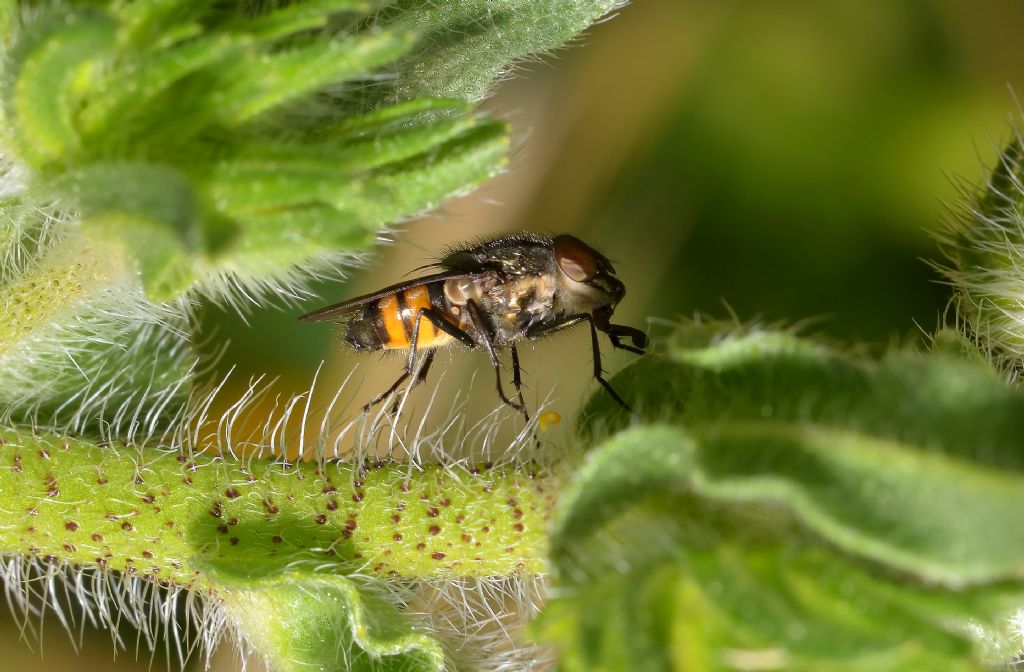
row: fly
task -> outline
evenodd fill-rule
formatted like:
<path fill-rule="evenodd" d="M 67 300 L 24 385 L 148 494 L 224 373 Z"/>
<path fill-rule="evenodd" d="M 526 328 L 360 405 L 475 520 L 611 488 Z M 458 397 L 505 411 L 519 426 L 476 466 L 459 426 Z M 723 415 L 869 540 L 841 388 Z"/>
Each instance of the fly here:
<path fill-rule="evenodd" d="M 440 261 L 421 268 L 438 268 L 439 272 L 410 280 L 303 315 L 300 322 L 334 321 L 344 325 L 343 341 L 357 351 L 407 350 L 406 369 L 392 386 L 364 406 L 364 412 L 391 395 L 412 375 L 410 390 L 425 379 L 438 348 L 459 342 L 471 349 L 484 349 L 495 372 L 497 392 L 502 401 L 529 419 L 522 393 L 521 369 L 516 344 L 523 339 L 536 339 L 586 321 L 590 327 L 594 377 L 619 405 L 630 408 L 602 375 L 598 331 L 607 335 L 613 347 L 642 355 L 647 343 L 646 335 L 637 328 L 611 323 L 612 313 L 625 294 L 625 285 L 615 277 L 615 269 L 607 258 L 573 235 L 546 236 L 522 232 L 452 249 Z M 503 390 L 498 352 L 509 349 L 517 401 L 510 399 Z"/>

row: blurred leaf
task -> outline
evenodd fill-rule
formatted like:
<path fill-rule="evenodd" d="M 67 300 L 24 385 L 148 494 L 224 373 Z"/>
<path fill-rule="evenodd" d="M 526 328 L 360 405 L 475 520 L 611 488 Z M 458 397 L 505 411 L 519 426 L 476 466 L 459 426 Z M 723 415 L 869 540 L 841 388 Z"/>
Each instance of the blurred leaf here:
<path fill-rule="evenodd" d="M 313 553 L 316 544 L 299 544 L 310 549 L 305 558 L 293 551 L 275 557 L 273 544 L 267 535 L 255 530 L 245 538 L 250 549 L 245 552 L 233 552 L 238 546 L 225 547 L 220 544 L 218 556 L 197 556 L 195 562 L 216 587 L 229 614 L 241 624 L 249 639 L 275 668 L 283 672 L 311 672 L 319 670 L 438 672 L 446 669 L 445 658 L 439 641 L 429 635 L 415 632 L 394 606 L 353 579 L 337 572 L 338 565 L 324 565 L 323 556 Z M 193 531 L 191 542 L 195 548 L 218 543 L 218 534 L 211 528 Z M 267 553 L 251 553 L 252 543 L 263 543 Z M 335 551 L 342 555 L 347 552 L 342 548 Z M 333 573 L 323 567 L 333 567 Z"/>
<path fill-rule="evenodd" d="M 540 629 L 563 647 L 568 669 L 619 669 L 615 660 L 641 660 L 629 669 L 983 670 L 973 628 L 996 628 L 1024 598 L 1024 535 L 1014 521 L 1024 505 L 1024 457 L 1019 448 L 1024 429 L 1024 398 L 978 365 L 940 355 L 894 354 L 877 364 L 853 362 L 819 345 L 785 334 L 767 332 L 715 337 L 705 330 L 682 328 L 663 357 L 647 357 L 614 379 L 615 386 L 651 425 L 632 428 L 599 446 L 563 497 L 553 533 L 552 559 L 566 599 L 554 602 Z M 603 419 L 614 413 L 613 427 L 629 420 L 600 395 L 591 402 L 584 431 L 597 432 Z"/>
<path fill-rule="evenodd" d="M 77 147 L 79 139 L 73 116 L 89 77 L 88 69 L 102 56 L 109 57 L 111 45 L 115 40 L 115 26 L 109 17 L 96 11 L 67 11 L 61 12 L 45 12 L 29 26 L 23 28 L 10 54 L 5 73 L 4 92 L 5 120 L 9 126 L 5 132 L 12 135 L 21 159 L 37 168 L 47 168 Z"/>

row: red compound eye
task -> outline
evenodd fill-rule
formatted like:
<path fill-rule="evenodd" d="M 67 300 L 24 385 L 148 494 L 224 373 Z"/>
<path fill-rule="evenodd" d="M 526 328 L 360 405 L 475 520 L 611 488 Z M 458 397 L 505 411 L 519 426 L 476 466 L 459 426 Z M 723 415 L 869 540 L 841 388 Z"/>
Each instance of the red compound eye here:
<path fill-rule="evenodd" d="M 598 264 L 594 250 L 577 238 L 569 235 L 559 235 L 554 240 L 554 251 L 556 261 L 561 271 L 572 280 L 578 282 L 586 282 L 594 278 L 598 270 Z"/>

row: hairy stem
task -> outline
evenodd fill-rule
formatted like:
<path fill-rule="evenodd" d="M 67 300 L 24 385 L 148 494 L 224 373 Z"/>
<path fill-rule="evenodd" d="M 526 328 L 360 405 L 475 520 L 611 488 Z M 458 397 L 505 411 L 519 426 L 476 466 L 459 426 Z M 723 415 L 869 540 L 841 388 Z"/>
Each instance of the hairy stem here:
<path fill-rule="evenodd" d="M 472 577 L 543 572 L 546 553 L 545 531 L 554 500 L 555 478 L 510 468 L 409 467 L 405 464 L 377 462 L 360 465 L 339 462 L 290 464 L 255 460 L 247 462 L 120 446 L 101 447 L 56 434 L 36 433 L 0 428 L 0 553 L 30 554 L 50 562 L 112 569 L 202 589 L 213 587 L 201 568 L 240 557 L 257 570 L 311 557 L 329 571 L 372 573 L 395 577 L 465 576 Z"/>

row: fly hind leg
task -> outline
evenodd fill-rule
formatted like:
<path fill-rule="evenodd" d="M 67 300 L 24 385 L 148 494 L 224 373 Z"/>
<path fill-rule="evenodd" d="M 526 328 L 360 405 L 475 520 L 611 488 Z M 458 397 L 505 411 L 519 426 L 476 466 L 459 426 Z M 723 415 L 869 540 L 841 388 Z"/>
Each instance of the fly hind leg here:
<path fill-rule="evenodd" d="M 421 308 L 418 312 L 410 340 L 409 352 L 405 370 L 393 384 L 383 393 L 379 395 L 363 407 L 363 412 L 368 412 L 372 407 L 391 396 L 407 378 L 415 372 L 416 376 L 408 387 L 407 392 L 412 390 L 416 385 L 424 381 L 432 363 L 435 352 L 432 348 L 428 351 L 418 372 L 416 372 L 416 358 L 418 353 L 418 346 L 420 326 L 423 318 L 427 319 L 433 326 L 459 340 L 471 348 L 476 347 L 476 343 L 469 334 L 446 321 L 442 315 L 433 308 Z M 396 406 L 393 411 L 397 410 Z"/>

